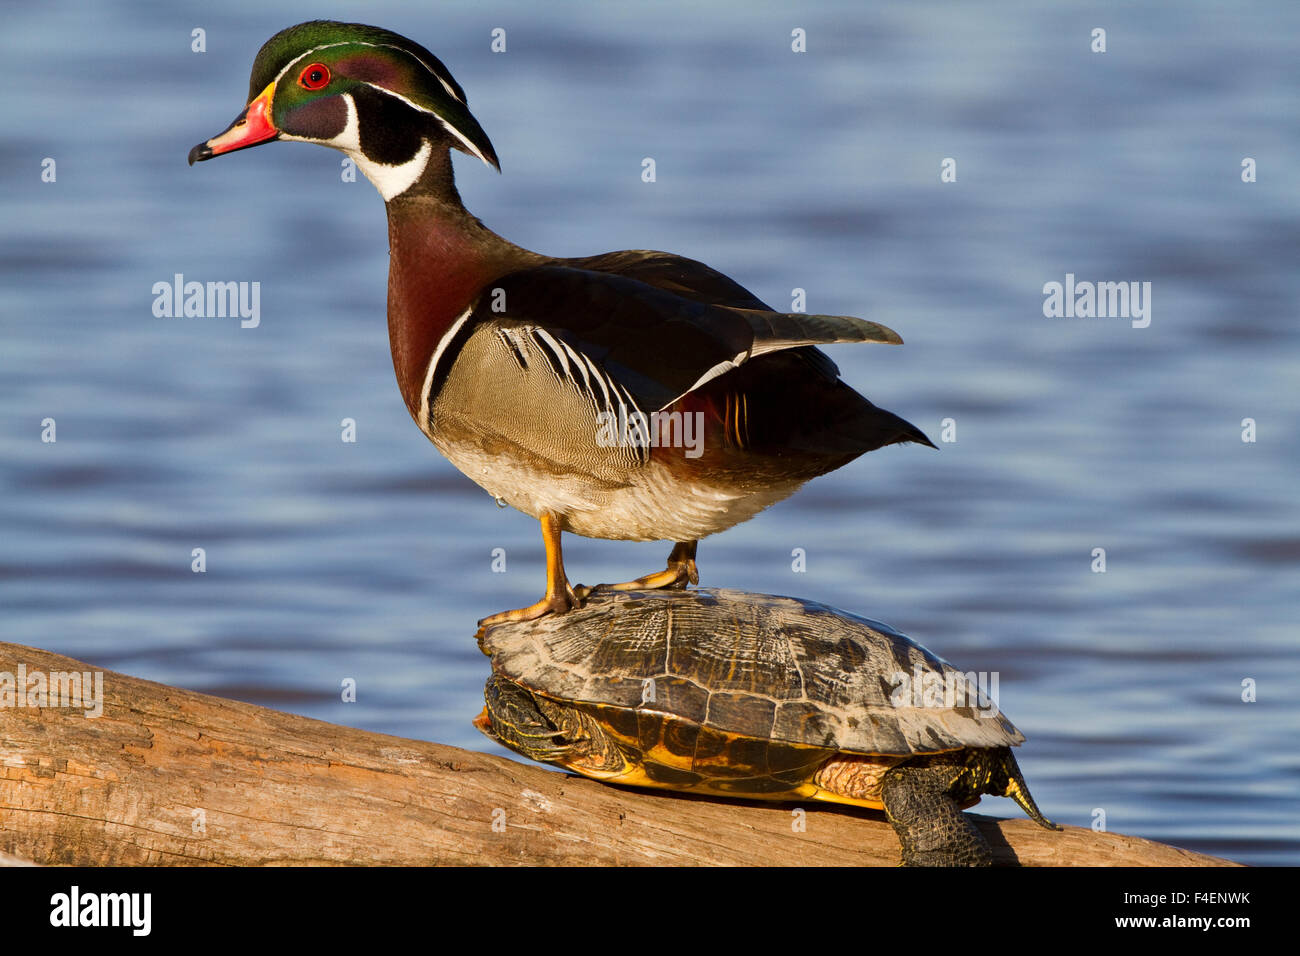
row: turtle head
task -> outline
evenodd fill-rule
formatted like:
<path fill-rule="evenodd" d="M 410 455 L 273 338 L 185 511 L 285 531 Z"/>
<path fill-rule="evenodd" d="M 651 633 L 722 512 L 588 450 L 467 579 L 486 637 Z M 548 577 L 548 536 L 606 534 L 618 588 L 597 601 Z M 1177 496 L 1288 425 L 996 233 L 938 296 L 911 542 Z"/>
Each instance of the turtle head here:
<path fill-rule="evenodd" d="M 312 20 L 280 31 L 262 46 L 252 68 L 247 106 L 226 130 L 190 150 L 189 164 L 278 139 L 314 143 L 341 150 L 352 159 L 388 202 L 419 180 L 434 153 L 454 148 L 475 156 L 499 171 L 499 163 L 488 137 L 468 109 L 465 94 L 440 60 L 420 45 L 393 32 L 366 25 Z"/>

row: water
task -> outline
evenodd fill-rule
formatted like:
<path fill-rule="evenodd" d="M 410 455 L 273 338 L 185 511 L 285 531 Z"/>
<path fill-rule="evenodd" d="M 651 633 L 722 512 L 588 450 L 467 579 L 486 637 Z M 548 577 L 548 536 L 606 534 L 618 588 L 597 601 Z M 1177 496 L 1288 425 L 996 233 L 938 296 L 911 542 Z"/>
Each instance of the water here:
<path fill-rule="evenodd" d="M 999 671 L 1002 707 L 1030 738 L 1019 757 L 1040 806 L 1057 821 L 1088 826 L 1100 808 L 1109 828 L 1257 864 L 1300 863 L 1297 805 L 1300 662 L 1295 633 L 1300 508 L 1296 501 L 1300 186 L 1289 168 L 1300 145 L 1295 104 L 1300 7 L 1198 4 L 892 5 L 878 11 L 847 2 L 789 15 L 778 8 L 505 4 L 436 14 L 374 2 L 363 18 L 414 37 L 446 60 L 503 160 L 504 176 L 459 157 L 459 185 L 469 208 L 514 242 L 557 255 L 656 247 L 706 260 L 780 308 L 802 287 L 811 311 L 865 315 L 899 330 L 907 346 L 833 348 L 847 381 L 939 439 L 950 417 L 957 441 L 874 452 L 699 548 L 704 584 L 803 596 L 888 622 L 966 670 Z M 477 617 L 537 599 L 544 579 L 537 523 L 492 501 L 440 457 L 409 421 L 394 384 L 384 325 L 386 242 L 381 200 L 366 182 L 342 183 L 338 153 L 280 143 L 187 169 L 188 147 L 222 130 L 242 106 L 253 53 L 275 29 L 330 12 L 314 5 L 135 3 L 8 8 L 0 48 L 20 86 L 4 99 L 0 314 L 0 636 L 144 677 L 372 730 L 492 751 L 471 725 L 488 667 L 471 640 Z M 153 317 L 153 283 L 185 278 L 260 282 L 262 323 Z M 1152 282 L 1151 320 L 1044 318 L 1042 286 L 1066 277 Z M 661 567 L 669 547 L 566 538 L 566 559 L 574 581 L 623 579 Z M 1089 52 L 1091 27 L 1107 28 L 1108 53 Z M 507 29 L 507 53 L 489 52 L 491 28 Z M 957 182 L 939 182 L 942 158 L 957 159 Z M 1258 161 L 1258 182 L 1241 182 L 1242 157 Z M 808 53 L 790 51 L 792 28 L 806 29 Z M 189 51 L 193 27 L 206 29 L 207 53 Z M 506 549 L 508 573 L 491 573 L 492 549 Z M 192 548 L 206 549 L 207 573 L 191 573 Z M 57 182 L 40 182 L 42 158 L 56 159 Z M 343 679 L 357 680 L 357 703 L 340 702 Z M 356 420 L 357 443 L 340 441 L 342 418 Z M 642 158 L 656 159 L 657 182 L 640 181 Z M 40 442 L 44 418 L 56 420 L 57 443 Z M 980 809 L 1015 816 L 1013 805 L 989 799 Z M 1256 420 L 1257 442 L 1242 442 L 1242 419 Z M 792 571 L 792 549 L 806 549 L 807 572 Z M 1106 573 L 1092 572 L 1093 548 L 1105 548 Z M 1257 681 L 1256 702 L 1242 702 L 1243 680 Z"/>

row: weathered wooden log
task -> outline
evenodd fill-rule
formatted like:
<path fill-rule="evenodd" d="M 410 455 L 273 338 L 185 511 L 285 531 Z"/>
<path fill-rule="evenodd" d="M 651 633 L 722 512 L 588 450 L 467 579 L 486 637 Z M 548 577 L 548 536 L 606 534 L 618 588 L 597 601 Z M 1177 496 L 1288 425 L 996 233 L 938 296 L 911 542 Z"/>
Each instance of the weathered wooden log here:
<path fill-rule="evenodd" d="M 619 788 L 453 747 L 371 733 L 102 671 L 102 716 L 87 717 L 87 707 L 29 706 L 33 676 L 96 672 L 91 665 L 37 649 L 0 642 L 0 853 L 45 864 L 119 865 L 142 864 L 573 864 L 896 865 L 899 843 L 881 813 L 807 806 L 799 832 L 791 806 L 726 801 Z M 1226 861 L 1128 836 L 1073 828 L 1049 833 L 1027 820 L 1000 820 L 973 815 L 1000 862 L 1033 865 L 1161 866 L 1233 865 Z M 20 669 L 28 695 L 19 707 L 15 694 Z"/>

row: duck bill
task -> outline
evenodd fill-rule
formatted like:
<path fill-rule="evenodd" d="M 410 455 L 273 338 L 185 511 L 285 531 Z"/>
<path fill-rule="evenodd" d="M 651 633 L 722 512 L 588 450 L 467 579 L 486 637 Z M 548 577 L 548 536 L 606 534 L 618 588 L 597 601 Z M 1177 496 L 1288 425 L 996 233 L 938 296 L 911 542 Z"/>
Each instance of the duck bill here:
<path fill-rule="evenodd" d="M 275 84 L 271 83 L 252 101 L 228 128 L 217 136 L 195 146 L 188 155 L 189 165 L 209 159 L 214 156 L 239 150 L 275 140 L 281 134 L 271 120 L 271 102 Z"/>

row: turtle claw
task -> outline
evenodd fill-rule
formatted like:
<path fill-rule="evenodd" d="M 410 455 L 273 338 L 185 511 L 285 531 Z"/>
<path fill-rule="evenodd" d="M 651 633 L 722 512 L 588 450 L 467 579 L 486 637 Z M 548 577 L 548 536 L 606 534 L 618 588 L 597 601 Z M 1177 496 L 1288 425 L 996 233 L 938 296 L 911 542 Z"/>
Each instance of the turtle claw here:
<path fill-rule="evenodd" d="M 547 762 L 560 764 L 565 762 L 572 750 L 570 746 L 548 747 L 537 746 L 528 752 L 532 759 L 542 762 Z"/>
<path fill-rule="evenodd" d="M 542 762 L 560 763 L 573 751 L 570 745 L 555 742 L 554 738 L 562 737 L 564 732 L 557 730 L 538 733 L 524 732 L 522 728 L 514 728 L 516 732 L 512 736 L 511 745 L 533 759 Z"/>

